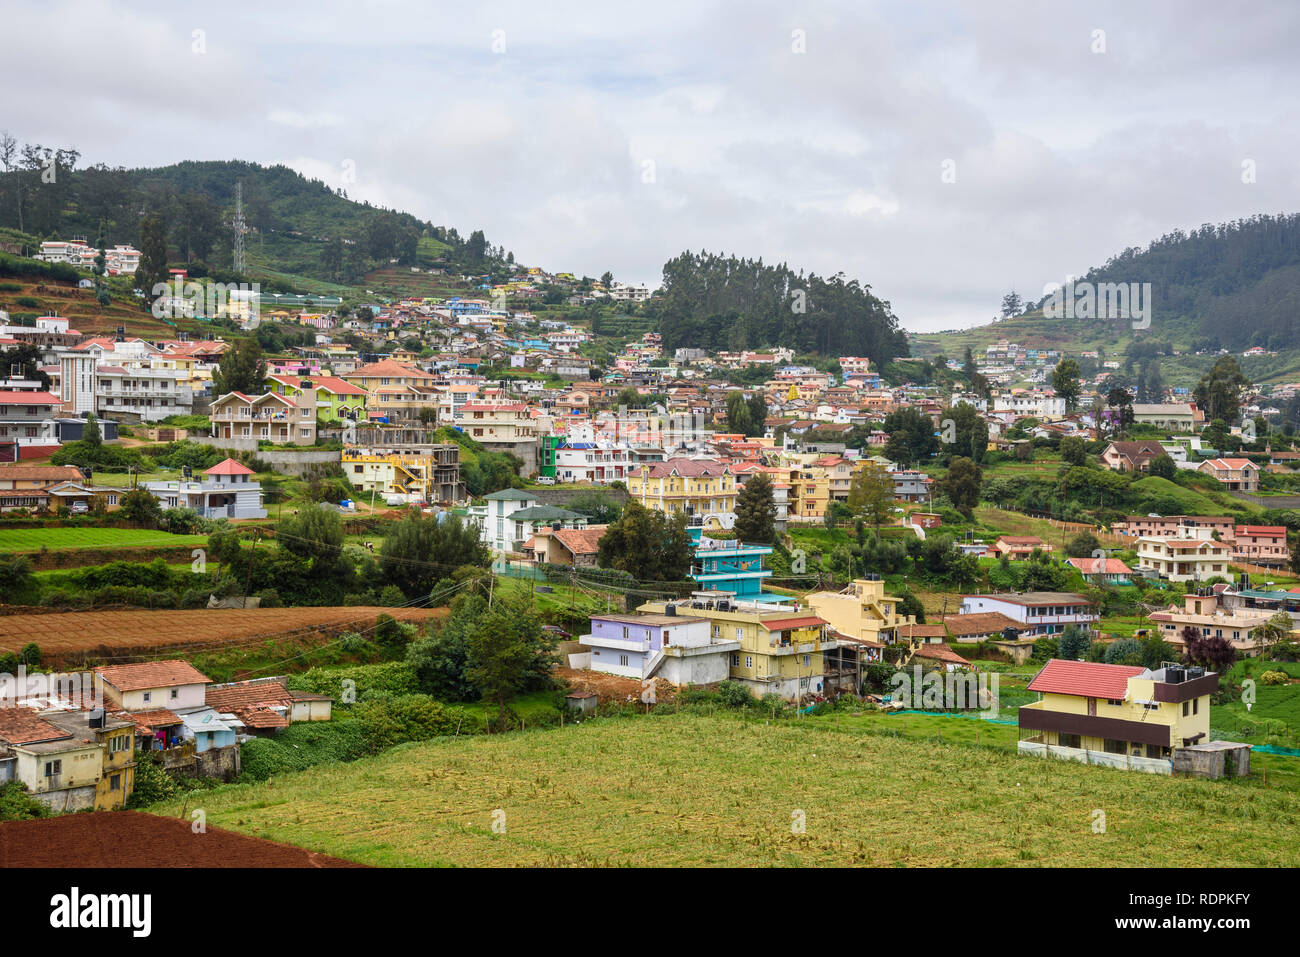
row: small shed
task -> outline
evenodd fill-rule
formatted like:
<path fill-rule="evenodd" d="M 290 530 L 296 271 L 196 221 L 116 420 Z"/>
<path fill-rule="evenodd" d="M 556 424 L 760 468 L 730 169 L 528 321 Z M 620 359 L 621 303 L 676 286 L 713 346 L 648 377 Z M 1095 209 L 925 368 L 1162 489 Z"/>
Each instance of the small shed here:
<path fill-rule="evenodd" d="M 581 691 L 568 694 L 565 699 L 569 710 L 584 714 L 592 712 L 597 708 L 598 698 L 595 692 L 587 691 Z"/>
<path fill-rule="evenodd" d="M 1250 745 L 1244 743 L 1216 740 L 1207 743 L 1174 749 L 1173 760 L 1174 773 L 1186 773 L 1196 777 L 1216 779 L 1226 777 L 1243 777 L 1249 774 Z"/>

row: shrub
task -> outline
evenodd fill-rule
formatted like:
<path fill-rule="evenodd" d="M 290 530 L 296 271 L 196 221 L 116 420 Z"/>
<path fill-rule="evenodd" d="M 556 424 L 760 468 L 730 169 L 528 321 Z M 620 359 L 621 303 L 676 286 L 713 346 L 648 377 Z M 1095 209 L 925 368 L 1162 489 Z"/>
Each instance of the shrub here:
<path fill-rule="evenodd" d="M 29 795 L 25 785 L 18 781 L 12 781 L 0 787 L 0 821 L 12 821 L 47 817 L 51 814 L 49 807 L 43 802 Z"/>
<path fill-rule="evenodd" d="M 1288 682 L 1289 677 L 1285 672 L 1279 671 L 1265 671 L 1260 676 L 1260 683 L 1267 685 L 1283 685 Z"/>
<path fill-rule="evenodd" d="M 755 703 L 754 696 L 746 685 L 736 681 L 724 680 L 718 684 L 717 691 L 721 702 L 727 706 L 735 708 L 746 707 Z"/>
<path fill-rule="evenodd" d="M 342 703 L 344 687 L 342 682 L 346 679 L 355 682 L 356 701 L 361 702 L 376 696 L 413 694 L 418 690 L 415 670 L 405 662 L 386 662 L 377 664 L 349 666 L 340 668 L 328 668 L 314 667 L 300 674 L 290 676 L 287 683 L 290 689 L 328 695 Z"/>
<path fill-rule="evenodd" d="M 157 753 L 142 752 L 137 754 L 135 765 L 134 789 L 126 804 L 127 808 L 136 808 L 145 807 L 173 797 L 177 792 L 176 782 L 162 767 L 161 760 Z"/>

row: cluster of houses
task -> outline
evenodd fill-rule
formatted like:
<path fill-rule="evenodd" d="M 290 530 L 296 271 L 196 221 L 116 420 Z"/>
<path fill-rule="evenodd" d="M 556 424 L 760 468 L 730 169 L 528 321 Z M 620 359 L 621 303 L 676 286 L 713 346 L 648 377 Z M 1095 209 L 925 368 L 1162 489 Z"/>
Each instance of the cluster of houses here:
<path fill-rule="evenodd" d="M 135 767 L 147 752 L 170 774 L 230 779 L 240 771 L 240 744 L 256 736 L 271 735 L 295 722 L 330 720 L 333 700 L 327 696 L 289 690 L 284 676 L 216 684 L 186 661 L 170 660 L 98 667 L 87 673 L 0 675 L 0 784 L 19 780 L 31 795 L 57 811 L 123 808 L 135 787 Z"/>
<path fill-rule="evenodd" d="M 38 318 L 33 326 L 0 324 L 0 351 L 22 344 L 39 348 L 44 361 L 40 367 L 50 384 L 16 375 L 0 376 L 0 462 L 46 457 L 63 444 L 79 439 L 88 413 L 101 420 L 105 439 L 116 438 L 117 422 L 152 423 L 176 415 L 189 415 L 211 388 L 212 374 L 228 344 L 222 342 L 166 340 L 152 342 L 119 334 L 114 338 L 91 338 L 70 327 L 68 318 L 50 316 Z"/>

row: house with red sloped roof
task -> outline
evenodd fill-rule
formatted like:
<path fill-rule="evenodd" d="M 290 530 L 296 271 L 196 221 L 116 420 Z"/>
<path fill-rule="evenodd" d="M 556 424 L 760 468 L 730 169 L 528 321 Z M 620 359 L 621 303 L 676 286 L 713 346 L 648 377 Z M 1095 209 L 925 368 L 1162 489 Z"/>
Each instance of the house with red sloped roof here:
<path fill-rule="evenodd" d="M 296 445 L 315 445 L 319 396 L 314 385 L 306 384 L 312 380 L 300 380 L 300 385 L 293 395 L 270 392 L 254 396 L 232 391 L 212 401 L 210 415 L 212 436 L 231 443 L 230 447 L 255 450 L 259 441 Z"/>
<path fill-rule="evenodd" d="M 149 711 L 167 709 L 172 712 L 189 708 L 202 707 L 205 703 L 205 687 L 212 681 L 186 661 L 174 660 L 103 666 L 93 669 L 97 694 L 102 692 L 105 702 L 123 711 Z"/>
<path fill-rule="evenodd" d="M 1230 491 L 1254 492 L 1258 489 L 1259 467 L 1254 462 L 1244 458 L 1217 458 L 1204 461 L 1198 467 L 1198 471 L 1212 476 Z"/>
<path fill-rule="evenodd" d="M 252 470 L 233 459 L 228 458 L 204 471 L 202 480 L 185 479 L 161 482 L 146 482 L 141 485 L 160 500 L 163 508 L 189 508 L 206 518 L 246 519 L 267 517 L 260 483 L 256 481 Z"/>
<path fill-rule="evenodd" d="M 907 664 L 925 667 L 933 667 L 943 671 L 950 672 L 971 668 L 971 663 L 955 652 L 946 644 L 942 643 L 927 643 L 918 644 L 909 657 Z"/>
<path fill-rule="evenodd" d="M 1020 750 L 1125 768 L 1171 774 L 1176 750 L 1209 744 L 1210 697 L 1219 687 L 1219 676 L 1200 668 L 1170 665 L 1153 670 L 1142 667 L 1058 659 L 1052 659 L 1029 681 L 1028 690 L 1040 694 L 1040 700 L 1019 709 Z"/>

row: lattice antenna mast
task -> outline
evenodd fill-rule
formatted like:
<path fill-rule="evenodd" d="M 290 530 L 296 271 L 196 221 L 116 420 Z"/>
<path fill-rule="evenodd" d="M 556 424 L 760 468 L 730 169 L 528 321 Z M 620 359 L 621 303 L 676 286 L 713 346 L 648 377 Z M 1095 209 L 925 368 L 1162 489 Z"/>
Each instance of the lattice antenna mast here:
<path fill-rule="evenodd" d="M 236 185 L 234 220 L 232 224 L 234 232 L 232 252 L 232 264 L 234 272 L 241 274 L 246 273 L 246 263 L 244 239 L 247 228 L 244 218 L 242 199 L 242 181 L 238 181 Z"/>

